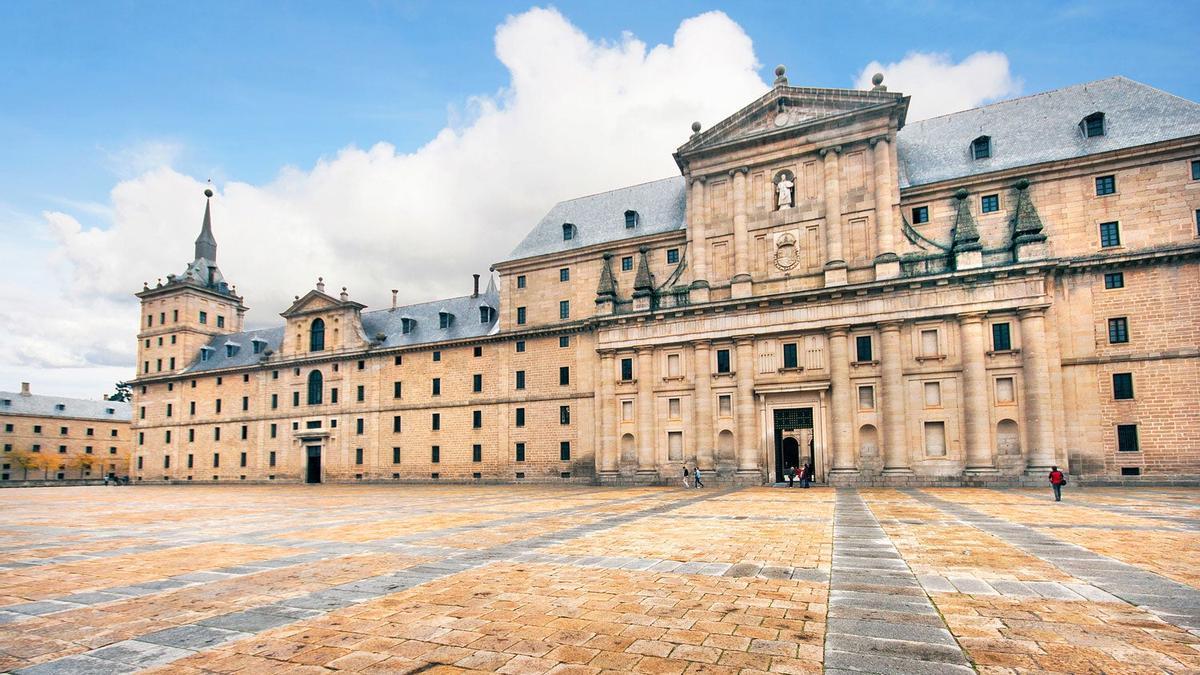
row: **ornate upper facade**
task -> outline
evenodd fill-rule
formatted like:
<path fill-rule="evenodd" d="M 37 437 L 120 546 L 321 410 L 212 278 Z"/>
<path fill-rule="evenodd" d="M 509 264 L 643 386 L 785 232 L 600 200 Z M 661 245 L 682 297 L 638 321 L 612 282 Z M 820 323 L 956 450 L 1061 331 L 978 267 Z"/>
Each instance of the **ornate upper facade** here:
<path fill-rule="evenodd" d="M 780 479 L 788 467 L 810 462 L 821 480 L 867 483 L 1011 481 L 1061 465 L 1086 478 L 1200 475 L 1200 413 L 1180 394 L 1200 386 L 1200 321 L 1195 293 L 1200 265 L 1200 106 L 1124 78 L 1112 78 L 907 124 L 908 98 L 876 83 L 871 91 L 791 87 L 780 67 L 772 90 L 706 131 L 698 124 L 675 154 L 680 176 L 563 202 L 554 207 L 495 271 L 500 281 L 466 297 L 370 312 L 347 296 L 326 296 L 322 283 L 283 313 L 285 327 L 243 332 L 241 299 L 219 278 L 208 212 L 189 272 L 143 293 L 138 403 L 148 411 L 141 438 L 142 480 L 275 479 L 559 479 L 660 482 L 696 465 L 725 479 L 755 483 Z M 219 463 L 222 452 L 238 458 L 233 469 Z"/>

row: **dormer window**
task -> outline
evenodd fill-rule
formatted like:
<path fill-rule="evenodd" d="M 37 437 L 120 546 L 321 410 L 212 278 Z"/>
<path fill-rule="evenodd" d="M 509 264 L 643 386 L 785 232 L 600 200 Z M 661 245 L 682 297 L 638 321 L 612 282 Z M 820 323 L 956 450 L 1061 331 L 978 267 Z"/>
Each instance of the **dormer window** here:
<path fill-rule="evenodd" d="M 1105 135 L 1105 116 L 1103 112 L 1096 112 L 1083 119 L 1080 123 L 1080 127 L 1083 133 L 1086 138 L 1101 136 Z"/>
<path fill-rule="evenodd" d="M 576 226 L 571 223 L 563 223 L 562 227 L 563 239 L 565 241 L 569 241 L 574 239 L 576 234 Z"/>
<path fill-rule="evenodd" d="M 411 333 L 415 328 L 416 322 L 413 318 L 403 317 L 401 320 L 402 333 L 407 334 Z"/>
<path fill-rule="evenodd" d="M 639 223 L 639 213 L 633 210 L 626 210 L 624 214 L 625 218 L 625 227 L 628 229 L 634 229 Z"/>
<path fill-rule="evenodd" d="M 0 401 L 0 403 L 1 403 L 5 406 L 11 406 L 12 402 L 12 400 L 7 398 Z"/>
<path fill-rule="evenodd" d="M 65 405 L 60 403 L 55 405 L 55 410 L 58 411 L 65 411 Z"/>
<path fill-rule="evenodd" d="M 322 319 L 318 318 L 312 321 L 310 332 L 310 351 L 320 351 L 324 350 L 325 342 L 325 324 Z"/>
<path fill-rule="evenodd" d="M 267 345 L 266 340 L 259 338 L 253 338 L 252 341 L 252 349 L 254 354 L 259 354 L 263 352 Z"/>
<path fill-rule="evenodd" d="M 444 329 L 449 328 L 453 321 L 453 315 L 447 311 L 443 310 L 439 312 L 439 328 Z"/>
<path fill-rule="evenodd" d="M 239 351 L 240 347 L 237 343 L 227 342 L 225 345 L 227 357 L 233 357 Z"/>
<path fill-rule="evenodd" d="M 991 140 L 989 136 L 980 136 L 973 141 L 971 146 L 972 150 L 973 159 L 978 160 L 990 158 L 992 154 Z"/>
<path fill-rule="evenodd" d="M 490 306 L 484 305 L 479 307 L 480 315 L 480 324 L 486 324 L 491 322 L 494 311 Z"/>
<path fill-rule="evenodd" d="M 105 410 L 106 414 L 110 415 L 114 415 L 115 413 L 115 409 L 111 408 L 106 408 Z"/>
<path fill-rule="evenodd" d="M 209 360 L 214 350 L 208 346 L 200 348 L 200 358 L 203 363 Z"/>

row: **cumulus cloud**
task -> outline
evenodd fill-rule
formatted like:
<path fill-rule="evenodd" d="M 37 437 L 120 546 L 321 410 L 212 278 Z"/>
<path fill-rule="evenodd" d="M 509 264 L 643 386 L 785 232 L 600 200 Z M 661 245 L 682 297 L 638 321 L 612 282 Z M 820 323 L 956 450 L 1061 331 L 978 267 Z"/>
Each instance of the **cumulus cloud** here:
<path fill-rule="evenodd" d="M 902 92 L 912 97 L 907 118 L 911 121 L 919 120 L 976 107 L 982 104 L 1020 94 L 1022 82 L 1011 74 L 1007 57 L 1004 53 L 980 51 L 955 64 L 947 54 L 911 52 L 898 62 L 883 64 L 875 60 L 865 66 L 856 78 L 856 87 L 862 89 L 870 88 L 872 75 L 881 71 L 885 76 L 885 85 L 892 91 Z"/>
<path fill-rule="evenodd" d="M 495 32 L 495 52 L 511 79 L 498 93 L 477 96 L 421 149 L 403 153 L 384 141 L 368 148 L 346 147 L 306 168 L 286 167 L 266 185 L 231 180 L 219 185 L 212 205 L 219 265 L 250 306 L 249 325 L 275 325 L 293 296 L 310 290 L 319 274 L 334 290 L 346 285 L 354 299 L 379 308 L 390 303 L 390 288 L 400 289 L 401 300 L 415 302 L 469 293 L 471 272 L 486 273 L 490 264 L 502 259 L 557 200 L 677 174 L 671 152 L 687 139 L 694 119 L 710 126 L 766 91 L 749 36 L 722 12 L 711 12 L 682 21 L 669 44 L 647 45 L 628 32 L 612 43 L 590 38 L 554 9 L 534 9 L 508 18 Z M 22 359 L 52 367 L 113 362 L 113 350 L 133 368 L 137 314 L 131 293 L 169 273 L 179 273 L 190 258 L 203 211 L 203 181 L 170 168 L 181 149 L 168 143 L 142 145 L 116 156 L 122 166 L 138 170 L 112 189 L 109 217 L 94 224 L 61 212 L 46 213 L 43 225 L 56 243 L 47 263 L 62 286 L 63 300 L 52 307 L 89 306 L 103 314 L 101 330 L 81 335 L 60 323 L 34 330 L 20 328 L 22 316 L 0 317 L 22 333 Z M 95 332 L 116 336 L 99 348 Z M 90 311 L 81 324 L 102 320 Z"/>

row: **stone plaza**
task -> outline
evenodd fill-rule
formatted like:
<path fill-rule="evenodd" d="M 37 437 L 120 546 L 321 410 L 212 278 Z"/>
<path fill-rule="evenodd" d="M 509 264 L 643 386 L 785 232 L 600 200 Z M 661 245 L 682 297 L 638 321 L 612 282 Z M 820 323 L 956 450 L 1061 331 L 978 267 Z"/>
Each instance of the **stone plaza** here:
<path fill-rule="evenodd" d="M 416 485 L 323 485 L 319 486 L 220 486 L 70 487 L 6 491 L 0 529 L 0 670 L 19 673 L 365 672 L 644 673 L 870 672 L 891 673 L 1180 673 L 1200 670 L 1200 491 L 1187 488 L 1068 488 L 1063 503 L 1053 503 L 1048 489 L 738 488 Z"/>

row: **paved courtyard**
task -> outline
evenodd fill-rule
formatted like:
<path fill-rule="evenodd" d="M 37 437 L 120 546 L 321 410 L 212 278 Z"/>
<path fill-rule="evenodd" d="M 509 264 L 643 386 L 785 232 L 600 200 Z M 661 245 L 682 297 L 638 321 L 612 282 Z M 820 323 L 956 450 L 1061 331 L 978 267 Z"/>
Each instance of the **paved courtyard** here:
<path fill-rule="evenodd" d="M 887 673 L 1200 673 L 1200 491 L 1184 489 L 1069 489 L 1059 505 L 1043 490 L 623 489 L 449 485 L 420 487 L 346 486 L 48 488 L 0 491 L 0 670 L 22 673 L 217 672 L 324 672 L 335 669 L 372 673 L 495 671 L 506 673 L 800 673 L 860 671 Z"/>

